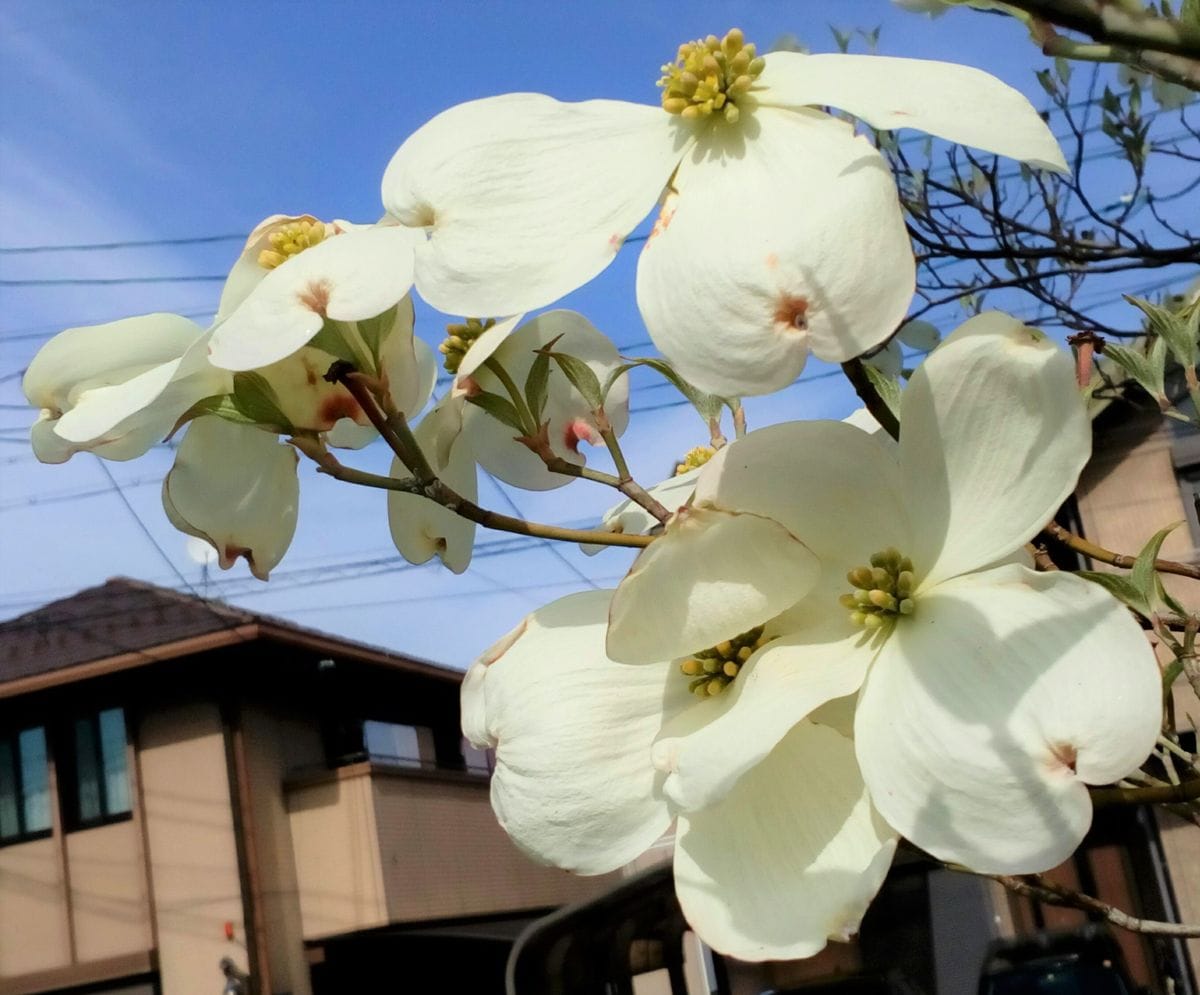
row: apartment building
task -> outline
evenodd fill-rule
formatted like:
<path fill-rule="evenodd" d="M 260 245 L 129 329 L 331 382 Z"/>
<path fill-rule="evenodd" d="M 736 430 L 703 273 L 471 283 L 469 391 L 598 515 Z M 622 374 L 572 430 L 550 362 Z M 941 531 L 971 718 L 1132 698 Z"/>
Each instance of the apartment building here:
<path fill-rule="evenodd" d="M 488 801 L 488 757 L 463 743 L 458 719 L 459 672 L 138 582 L 117 579 L 0 624 L 0 994 L 56 992 L 197 995 L 231 992 L 312 995 L 363 990 L 366 979 L 388 978 L 399 993 L 432 962 L 447 991 L 495 991 L 513 938 L 534 916 L 609 888 L 611 880 L 578 878 L 530 863 L 497 826 Z"/>

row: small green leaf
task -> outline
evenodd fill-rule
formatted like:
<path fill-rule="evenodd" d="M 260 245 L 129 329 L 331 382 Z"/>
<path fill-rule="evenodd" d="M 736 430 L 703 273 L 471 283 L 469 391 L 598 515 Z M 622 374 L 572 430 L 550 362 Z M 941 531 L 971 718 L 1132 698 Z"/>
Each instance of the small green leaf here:
<path fill-rule="evenodd" d="M 894 416 L 898 419 L 900 412 L 901 388 L 898 380 L 889 376 L 868 363 L 863 363 L 862 367 L 876 392 Z"/>
<path fill-rule="evenodd" d="M 547 400 L 547 386 L 550 370 L 550 356 L 543 352 L 536 354 L 526 379 L 524 390 L 527 405 L 536 423 L 540 424 Z"/>
<path fill-rule="evenodd" d="M 594 371 L 584 361 L 564 353 L 551 352 L 549 357 L 554 360 L 573 386 L 592 410 L 602 409 L 604 397 L 599 380 Z"/>
<path fill-rule="evenodd" d="M 1065 85 L 1069 84 L 1072 70 L 1070 63 L 1067 59 L 1060 57 L 1055 57 L 1055 70 L 1060 81 Z"/>
<path fill-rule="evenodd" d="M 485 391 L 481 391 L 468 397 L 469 402 L 481 408 L 494 418 L 513 429 L 521 436 L 525 436 L 525 430 L 515 407 L 509 400 L 499 395 Z"/>
<path fill-rule="evenodd" d="M 1181 314 L 1167 309 L 1143 299 L 1129 295 L 1123 295 L 1127 302 L 1137 307 L 1146 315 L 1150 330 L 1162 338 L 1175 359 L 1184 366 L 1196 366 L 1200 344 L 1197 340 L 1197 328 Z"/>
<path fill-rule="evenodd" d="M 1194 30 L 1200 30 L 1200 0 L 1183 0 L 1178 19 L 1185 26 L 1189 27 Z"/>
<path fill-rule="evenodd" d="M 1149 615 L 1151 611 L 1149 604 L 1143 599 L 1142 594 L 1127 575 L 1095 571 L 1079 571 L 1078 576 L 1093 582 L 1105 588 L 1111 594 L 1124 604 L 1143 615 Z"/>
<path fill-rule="evenodd" d="M 849 32 L 845 33 L 840 32 L 837 28 L 830 25 L 830 29 L 834 37 L 836 45 L 841 53 L 844 54 L 848 51 L 852 37 Z"/>
<path fill-rule="evenodd" d="M 353 364 L 357 370 L 359 366 L 360 359 L 350 347 L 338 329 L 336 322 L 326 320 L 321 329 L 307 344 L 312 347 L 317 348 L 337 358 Z"/>
<path fill-rule="evenodd" d="M 1139 553 L 1130 572 L 1129 579 L 1147 604 L 1154 608 L 1163 603 L 1162 588 L 1155 566 L 1155 561 L 1158 557 L 1163 543 L 1168 535 L 1184 523 L 1176 522 L 1158 531 L 1147 543 Z"/>
<path fill-rule="evenodd" d="M 373 358 L 378 362 L 383 342 L 396 323 L 398 305 L 394 305 L 379 315 L 357 322 L 358 331 Z"/>
<path fill-rule="evenodd" d="M 1165 341 L 1160 337 L 1155 342 L 1149 355 L 1144 355 L 1131 348 L 1106 342 L 1104 349 L 1104 356 L 1111 359 L 1117 364 L 1158 401 L 1165 400 Z"/>
<path fill-rule="evenodd" d="M 680 391 L 695 408 L 703 419 L 710 421 L 714 418 L 719 417 L 722 407 L 731 405 L 726 399 L 700 391 L 681 377 L 670 363 L 664 360 L 652 357 L 635 358 L 631 359 L 623 357 L 624 363 L 609 375 L 603 389 L 605 399 L 613 385 L 619 377 L 635 367 L 644 366 L 656 371 Z"/>
<path fill-rule="evenodd" d="M 293 432 L 293 427 L 280 408 L 276 394 L 264 376 L 251 371 L 234 373 L 232 401 L 237 410 L 255 424 L 274 428 L 283 433 Z"/>
<path fill-rule="evenodd" d="M 172 430 L 171 435 L 178 431 L 181 426 L 196 418 L 209 415 L 222 418 L 233 423 L 247 425 L 257 424 L 255 420 L 240 411 L 236 406 L 231 395 L 216 395 L 201 400 L 195 404 L 179 418 Z"/>

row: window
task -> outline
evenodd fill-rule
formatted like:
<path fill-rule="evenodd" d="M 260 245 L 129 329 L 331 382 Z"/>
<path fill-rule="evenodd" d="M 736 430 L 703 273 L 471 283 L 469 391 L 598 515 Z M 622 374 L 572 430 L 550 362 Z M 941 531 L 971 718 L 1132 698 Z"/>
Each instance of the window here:
<path fill-rule="evenodd" d="M 0 844 L 22 841 L 47 835 L 51 829 L 47 741 L 44 727 L 37 726 L 0 738 Z"/>
<path fill-rule="evenodd" d="M 68 829 L 80 829 L 126 817 L 131 813 L 131 799 L 127 766 L 125 721 L 122 708 L 111 708 L 75 720 L 70 730 L 73 766 L 69 789 L 64 791 Z"/>
<path fill-rule="evenodd" d="M 411 767 L 435 767 L 436 761 L 432 730 L 424 726 L 415 726 L 367 719 L 363 724 L 363 736 L 365 752 L 370 760 L 386 764 Z"/>

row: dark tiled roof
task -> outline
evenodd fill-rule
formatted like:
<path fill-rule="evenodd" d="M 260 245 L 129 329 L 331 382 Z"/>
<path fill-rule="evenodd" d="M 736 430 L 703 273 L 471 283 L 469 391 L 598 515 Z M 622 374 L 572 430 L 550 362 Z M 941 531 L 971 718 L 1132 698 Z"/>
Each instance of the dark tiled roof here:
<path fill-rule="evenodd" d="M 7 621 L 0 623 L 0 684 L 67 669 L 85 663 L 131 654 L 145 653 L 149 663 L 156 648 L 185 640 L 233 630 L 244 625 L 265 625 L 285 635 L 317 637 L 340 644 L 348 654 L 365 653 L 417 670 L 459 678 L 458 672 L 293 625 L 289 622 L 126 578 L 116 578 Z"/>

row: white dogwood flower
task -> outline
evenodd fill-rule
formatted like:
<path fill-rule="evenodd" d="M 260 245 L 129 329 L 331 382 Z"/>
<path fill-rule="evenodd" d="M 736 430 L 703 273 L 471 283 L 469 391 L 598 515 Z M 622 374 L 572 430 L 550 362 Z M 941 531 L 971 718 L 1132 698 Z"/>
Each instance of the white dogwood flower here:
<path fill-rule="evenodd" d="M 966 323 L 920 366 L 902 397 L 900 445 L 886 446 L 843 422 L 788 423 L 757 431 L 721 450 L 699 475 L 693 505 L 668 522 L 665 535 L 644 550 L 613 598 L 607 647 L 612 658 L 633 663 L 676 657 L 763 624 L 774 639 L 754 652 L 713 708 L 722 712 L 699 729 L 662 737 L 655 745 L 655 765 L 666 775 L 665 794 L 688 812 L 718 802 L 783 740 L 798 721 L 828 698 L 859 692 L 854 730 L 857 759 L 873 803 L 892 827 L 935 856 L 986 872 L 1015 873 L 1045 870 L 1071 854 L 1091 823 L 1087 784 L 1109 783 L 1133 771 L 1151 750 L 1160 721 L 1161 689 L 1153 654 L 1131 615 L 1102 588 L 1068 573 L 1036 573 L 1020 564 L 1022 547 L 1054 514 L 1072 490 L 1090 451 L 1090 427 L 1074 387 L 1071 359 L 1041 333 L 995 311 Z M 745 520 L 761 533 L 768 522 L 796 541 L 744 550 Z M 821 565 L 807 585 L 783 582 L 809 555 Z"/>
<path fill-rule="evenodd" d="M 200 399 L 229 392 L 233 384 L 229 372 L 211 367 L 204 358 L 204 331 L 191 320 L 175 314 L 156 313 L 66 330 L 53 337 L 33 358 L 22 382 L 25 396 L 41 412 L 31 431 L 31 443 L 38 460 L 49 463 L 64 462 L 77 452 L 90 451 L 107 459 L 128 460 L 142 455 L 171 432 L 179 418 Z"/>
<path fill-rule="evenodd" d="M 484 391 L 514 403 L 513 392 L 521 396 L 538 350 L 553 344 L 553 350 L 579 360 L 589 368 L 602 386 L 621 363 L 614 343 L 576 311 L 553 310 L 522 322 L 523 315 L 516 315 L 480 331 L 456 366 L 455 390 L 470 397 Z M 529 490 L 545 490 L 563 486 L 575 478 L 547 470 L 543 460 L 519 439 L 521 432 L 473 403 L 466 408 L 463 431 L 479 464 L 502 481 Z M 545 386 L 545 406 L 539 422 L 546 424 L 546 439 L 552 454 L 578 466 L 587 463 L 580 444 L 603 445 L 598 421 L 591 405 L 552 361 Z M 628 424 L 628 378 L 620 375 L 605 397 L 604 414 L 618 438 Z"/>
<path fill-rule="evenodd" d="M 892 333 L 910 303 L 915 269 L 893 179 L 883 158 L 852 126 L 815 108 L 831 104 L 880 129 L 911 128 L 1064 172 L 1062 151 L 1026 98 L 983 71 L 948 63 L 869 56 L 775 52 L 759 58 L 738 31 L 681 46 L 677 63 L 664 67 L 662 108 L 605 100 L 566 104 L 539 94 L 511 94 L 463 103 L 440 114 L 412 135 L 394 155 L 382 181 L 385 208 L 403 225 L 428 231 L 413 260 L 418 289 L 433 306 L 449 313 L 504 316 L 546 305 L 600 273 L 611 262 L 627 236 L 668 190 L 638 267 L 637 300 L 653 340 L 686 379 L 719 395 L 762 394 L 784 387 L 799 373 L 809 352 L 838 363 L 874 347 Z"/>
<path fill-rule="evenodd" d="M 726 797 L 702 811 L 679 813 L 663 793 L 664 775 L 650 763 L 654 740 L 680 728 L 694 728 L 712 716 L 716 701 L 698 701 L 675 661 L 633 666 L 612 662 L 603 651 L 611 591 L 590 591 L 567 597 L 536 611 L 470 668 L 462 689 L 463 731 L 473 743 L 497 751 L 490 798 L 500 822 L 520 848 L 536 859 L 588 875 L 611 871 L 641 855 L 678 818 L 674 859 L 675 885 L 684 913 L 700 937 L 719 951 L 747 961 L 811 956 L 831 939 L 851 938 L 891 863 L 897 837 L 872 808 L 857 767 L 844 717 L 831 708 L 811 722 L 803 718 Z"/>

